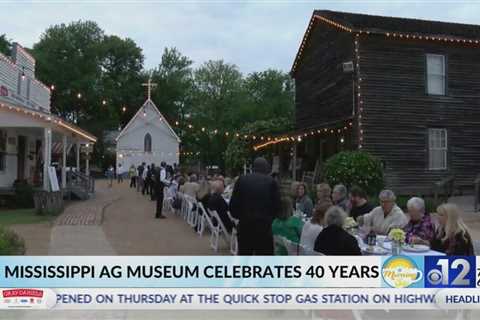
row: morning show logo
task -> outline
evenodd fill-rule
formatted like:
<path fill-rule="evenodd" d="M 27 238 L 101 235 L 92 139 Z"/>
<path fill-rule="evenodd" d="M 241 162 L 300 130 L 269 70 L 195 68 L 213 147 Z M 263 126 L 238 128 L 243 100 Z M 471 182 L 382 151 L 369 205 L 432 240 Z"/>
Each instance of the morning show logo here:
<path fill-rule="evenodd" d="M 419 287 L 423 278 L 423 272 L 416 261 L 410 257 L 402 256 L 393 256 L 384 261 L 382 268 L 382 275 L 384 283 L 389 287 L 398 288 Z"/>

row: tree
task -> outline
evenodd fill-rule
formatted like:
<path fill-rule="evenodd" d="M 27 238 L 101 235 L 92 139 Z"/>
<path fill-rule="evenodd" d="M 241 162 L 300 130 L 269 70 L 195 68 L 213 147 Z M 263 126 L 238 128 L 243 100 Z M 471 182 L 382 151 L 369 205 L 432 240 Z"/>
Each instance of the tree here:
<path fill-rule="evenodd" d="M 86 122 L 94 116 L 93 110 L 98 108 L 101 99 L 99 90 L 100 86 L 101 72 L 100 61 L 101 63 L 100 48 L 104 33 L 95 22 L 88 21 L 84 22 L 78 21 L 68 25 L 62 24 L 49 27 L 42 35 L 39 42 L 34 45 L 33 53 L 37 61 L 37 76 L 43 83 L 56 85 L 53 95 L 53 102 L 52 111 L 74 122 Z"/>
<path fill-rule="evenodd" d="M 171 123 L 184 117 L 187 110 L 191 109 L 192 94 L 193 86 L 193 78 L 191 66 L 193 62 L 188 57 L 184 56 L 175 48 L 165 48 L 160 64 L 157 69 L 152 71 L 152 76 L 153 82 L 157 83 L 157 87 L 152 93 L 152 98 L 160 109 L 163 114 Z"/>
<path fill-rule="evenodd" d="M 250 107 L 248 111 L 248 115 L 253 116 L 255 120 L 265 120 L 280 117 L 293 117 L 294 105 L 294 86 L 292 78 L 287 74 L 280 71 L 270 69 L 265 71 L 251 73 L 245 80 L 245 88 L 250 103 Z"/>
<path fill-rule="evenodd" d="M 0 35 L 0 53 L 1 53 L 7 56 L 10 56 L 11 52 L 11 41 L 7 39 L 5 34 L 1 34 L 3 35 Z"/>
<path fill-rule="evenodd" d="M 245 100 L 242 75 L 238 70 L 237 66 L 220 61 L 208 61 L 195 71 L 195 97 L 191 114 L 195 128 L 199 129 L 204 128 L 211 130 L 219 129 L 232 132 L 243 125 L 243 120 L 236 117 L 236 111 L 241 107 Z M 214 164 L 224 168 L 224 150 L 226 149 L 228 141 L 224 135 L 217 135 L 211 132 L 204 133 L 195 138 L 196 146 L 192 146 L 193 151 L 200 151 L 203 162 L 209 165 Z"/>
<path fill-rule="evenodd" d="M 107 36 L 104 32 L 95 22 L 87 21 L 78 21 L 67 25 L 62 24 L 49 27 L 42 35 L 39 42 L 34 45 L 32 52 L 37 61 L 37 77 L 47 85 L 54 84 L 56 89 L 52 91 L 52 112 L 78 124 L 94 134 L 99 138 L 94 153 L 94 161 L 101 159 L 105 151 L 103 145 L 103 130 L 117 128 L 121 121 L 126 122 L 135 113 L 143 98 L 143 90 L 141 86 L 144 76 L 142 72 L 144 58 L 141 50 L 132 39 L 122 39 L 116 36 Z M 122 108 L 126 107 L 127 112 L 123 113 Z"/>

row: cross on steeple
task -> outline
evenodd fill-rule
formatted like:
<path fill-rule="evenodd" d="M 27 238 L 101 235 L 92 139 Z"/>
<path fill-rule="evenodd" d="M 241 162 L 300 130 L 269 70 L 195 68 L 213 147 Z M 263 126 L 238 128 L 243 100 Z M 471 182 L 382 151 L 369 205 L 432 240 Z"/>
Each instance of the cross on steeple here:
<path fill-rule="evenodd" d="M 156 87 L 157 85 L 156 83 L 152 83 L 151 81 L 152 79 L 152 75 L 150 74 L 149 78 L 147 83 L 144 83 L 141 85 L 147 87 L 147 90 L 148 100 L 151 100 L 151 91 L 152 87 Z"/>

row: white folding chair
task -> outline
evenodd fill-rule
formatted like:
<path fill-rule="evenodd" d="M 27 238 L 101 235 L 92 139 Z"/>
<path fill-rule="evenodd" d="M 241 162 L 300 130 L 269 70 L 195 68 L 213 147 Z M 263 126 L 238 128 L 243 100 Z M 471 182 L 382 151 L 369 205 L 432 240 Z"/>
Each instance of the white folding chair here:
<path fill-rule="evenodd" d="M 232 254 L 233 255 L 237 255 L 238 253 L 238 230 L 237 232 L 238 224 L 239 220 L 234 218 L 233 217 L 229 211 L 227 211 L 227 212 L 229 218 L 232 222 L 234 226 L 233 226 L 230 239 L 230 251 Z"/>
<path fill-rule="evenodd" d="M 324 256 L 324 254 L 320 252 L 313 250 L 315 249 L 310 248 L 300 245 L 299 246 L 299 250 L 300 248 L 299 255 L 312 256 Z"/>
<path fill-rule="evenodd" d="M 199 217 L 199 226 L 197 230 L 197 233 L 201 236 L 203 236 L 203 233 L 207 227 L 212 234 L 213 232 L 214 226 L 210 216 L 209 214 L 201 202 L 198 203 L 199 213 L 198 211 Z"/>
<path fill-rule="evenodd" d="M 284 237 L 282 237 L 284 245 L 287 250 L 289 256 L 298 256 L 300 252 L 300 245 L 297 243 L 291 241 Z"/>
<path fill-rule="evenodd" d="M 228 245 L 230 245 L 231 235 L 227 230 L 223 223 L 218 214 L 215 210 L 211 210 L 207 209 L 208 213 L 210 214 L 211 218 L 216 220 L 218 225 L 214 227 L 211 238 L 211 245 L 213 249 L 217 252 L 218 251 L 219 243 L 219 238 L 222 237 Z"/>

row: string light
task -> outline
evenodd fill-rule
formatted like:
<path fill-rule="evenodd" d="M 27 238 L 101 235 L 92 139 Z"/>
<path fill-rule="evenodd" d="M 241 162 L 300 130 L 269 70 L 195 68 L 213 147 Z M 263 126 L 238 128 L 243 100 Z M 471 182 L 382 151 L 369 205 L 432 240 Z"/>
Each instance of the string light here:
<path fill-rule="evenodd" d="M 24 114 L 31 117 L 36 118 L 44 119 L 45 121 L 52 122 L 87 139 L 94 143 L 98 140 L 93 136 L 79 128 L 70 124 L 59 117 L 48 114 L 45 114 L 38 111 L 28 110 L 24 108 L 15 108 L 8 104 L 0 103 L 0 108 L 5 108 L 11 111 Z"/>
<path fill-rule="evenodd" d="M 107 103 L 106 99 L 105 101 L 104 99 L 102 102 L 103 105 L 106 105 Z"/>
<path fill-rule="evenodd" d="M 124 106 L 122 109 L 123 112 L 126 112 L 127 108 Z"/>
<path fill-rule="evenodd" d="M 313 26 L 316 21 L 321 21 L 336 28 L 350 33 L 354 32 L 358 34 L 364 34 L 371 35 L 369 34 L 382 35 L 389 38 L 390 37 L 404 39 L 415 39 L 440 42 L 453 42 L 476 45 L 480 44 L 480 39 L 472 39 L 454 36 L 435 36 L 423 35 L 418 32 L 417 33 L 397 32 L 393 33 L 384 31 L 375 31 L 371 32 L 370 30 L 354 29 L 322 16 L 314 14 L 310 20 L 309 25 L 305 33 L 291 69 L 293 74 L 297 68 L 307 42 L 310 36 Z"/>
<path fill-rule="evenodd" d="M 50 88 L 52 91 L 55 90 L 55 85 L 52 84 L 50 87 Z"/>
<path fill-rule="evenodd" d="M 77 96 L 78 99 L 81 99 L 82 98 L 82 94 L 80 93 L 78 93 Z"/>
<path fill-rule="evenodd" d="M 363 110 L 364 110 L 364 103 L 363 98 L 361 92 L 361 88 L 360 84 L 357 85 L 358 107 L 358 136 L 359 138 L 358 143 L 358 147 L 360 150 L 363 146 L 362 147 L 363 141 L 363 135 L 364 131 L 362 127 L 362 122 L 361 122 Z M 357 63 L 357 67 L 356 71 L 357 75 L 357 79 L 362 79 L 360 65 L 360 55 L 359 57 L 360 47 L 359 34 L 356 34 L 355 47 L 355 54 Z"/>

